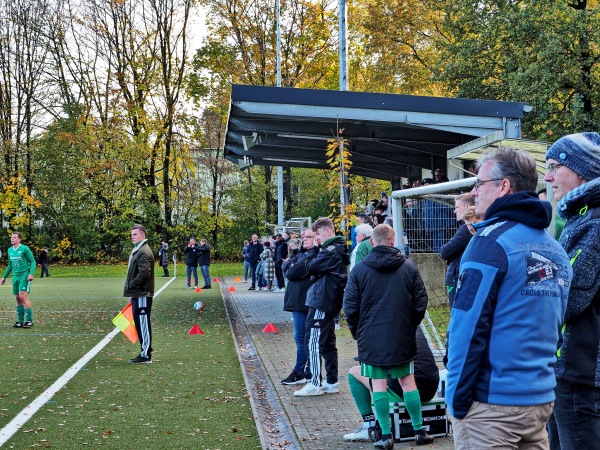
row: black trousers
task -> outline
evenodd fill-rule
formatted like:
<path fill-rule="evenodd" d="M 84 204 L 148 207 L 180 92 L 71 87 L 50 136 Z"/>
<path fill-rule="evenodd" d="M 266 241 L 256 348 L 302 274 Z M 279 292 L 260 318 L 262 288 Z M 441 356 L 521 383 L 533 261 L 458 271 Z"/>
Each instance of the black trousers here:
<path fill-rule="evenodd" d="M 305 341 L 308 352 L 308 358 L 310 370 L 312 375 L 311 381 L 315 386 L 320 386 L 321 382 L 321 358 L 325 359 L 326 380 L 328 383 L 333 384 L 338 382 L 338 354 L 336 343 L 334 316 L 314 308 L 309 308 L 305 326 Z"/>
<path fill-rule="evenodd" d="M 285 288 L 285 282 L 283 273 L 282 268 L 283 260 L 282 262 L 281 260 L 276 262 L 275 267 L 275 275 L 277 280 L 278 288 L 283 289 L 281 288 Z"/>
<path fill-rule="evenodd" d="M 152 334 L 150 317 L 151 315 L 152 302 L 153 298 L 150 297 L 131 298 L 133 317 L 141 349 L 141 356 L 146 357 L 151 356 L 152 350 Z"/>

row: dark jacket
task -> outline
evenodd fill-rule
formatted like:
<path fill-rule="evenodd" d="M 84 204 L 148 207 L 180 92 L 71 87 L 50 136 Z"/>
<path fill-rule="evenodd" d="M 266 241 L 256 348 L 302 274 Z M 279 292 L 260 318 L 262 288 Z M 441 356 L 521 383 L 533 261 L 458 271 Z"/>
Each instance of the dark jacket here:
<path fill-rule="evenodd" d="M 359 361 L 376 366 L 388 366 L 404 364 L 413 360 L 417 352 L 415 336 L 416 330 L 423 318 L 427 307 L 428 297 L 425 286 L 417 267 L 396 248 L 389 246 L 376 246 L 361 264 L 354 267 L 347 285 L 344 297 L 344 310 L 349 328 L 353 337 L 357 340 Z"/>
<path fill-rule="evenodd" d="M 589 386 L 600 387 L 600 247 L 597 242 L 600 231 L 600 179 L 596 179 L 579 186 L 568 193 L 557 203 L 557 210 L 560 217 L 567 220 L 559 241 L 567 253 L 573 268 L 573 278 L 569 294 L 564 320 L 563 339 L 555 367 L 556 374 L 558 379 Z"/>
<path fill-rule="evenodd" d="M 311 307 L 332 315 L 337 315 L 340 311 L 342 306 L 344 291 L 348 278 L 347 273 L 347 267 L 349 263 L 348 249 L 344 238 L 340 236 L 336 236 L 325 241 L 322 247 L 313 247 L 308 250 L 306 258 L 306 267 L 308 272 L 311 276 L 311 285 L 307 294 L 306 306 Z"/>
<path fill-rule="evenodd" d="M 277 263 L 281 264 L 282 259 L 286 259 L 288 256 L 288 243 L 289 239 L 287 240 L 282 240 L 279 242 L 275 244 L 275 259 Z"/>
<path fill-rule="evenodd" d="M 251 241 L 248 247 L 247 254 L 248 252 L 248 261 L 253 265 L 257 264 L 260 259 L 260 257 L 264 250 L 262 243 L 258 242 L 255 244 Z"/>
<path fill-rule="evenodd" d="M 154 297 L 154 255 L 146 239 L 144 240 L 132 250 L 129 260 L 128 269 L 124 287 L 124 297 L 138 298 L 141 297 Z"/>
<path fill-rule="evenodd" d="M 200 255 L 200 248 L 197 243 L 192 247 L 186 246 L 184 250 L 184 254 L 186 255 L 186 266 L 197 267 L 198 265 L 198 259 Z"/>
<path fill-rule="evenodd" d="M 47 264 L 48 262 L 48 254 L 46 251 L 42 251 L 39 255 L 38 259 L 38 263 L 41 264 Z"/>
<path fill-rule="evenodd" d="M 169 262 L 168 255 L 168 245 L 164 246 L 161 245 L 161 246 L 158 252 L 158 262 L 160 266 L 168 266 Z"/>
<path fill-rule="evenodd" d="M 442 258 L 447 261 L 448 265 L 446 275 L 445 284 L 449 286 L 455 286 L 458 275 L 460 260 L 468 244 L 471 239 L 472 235 L 467 226 L 464 222 L 460 221 L 461 224 L 453 237 L 445 244 L 441 247 L 440 252 Z"/>
<path fill-rule="evenodd" d="M 306 258 L 306 250 L 302 250 L 283 263 L 282 268 L 284 275 L 288 280 L 284 296 L 284 311 L 299 312 L 308 312 L 308 307 L 305 305 L 307 292 L 311 284 L 310 276 L 304 262 Z"/>
<path fill-rule="evenodd" d="M 210 264 L 210 246 L 206 244 L 207 245 L 200 246 L 199 249 L 198 265 L 201 266 L 209 266 Z"/>

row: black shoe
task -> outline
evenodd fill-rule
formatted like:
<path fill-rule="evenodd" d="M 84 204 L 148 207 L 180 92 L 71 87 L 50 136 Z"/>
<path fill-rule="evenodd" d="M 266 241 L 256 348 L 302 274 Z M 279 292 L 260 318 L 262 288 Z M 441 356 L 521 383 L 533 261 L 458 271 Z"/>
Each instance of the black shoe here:
<path fill-rule="evenodd" d="M 140 354 L 136 357 L 129 360 L 129 363 L 132 364 L 148 364 L 152 363 L 152 359 L 150 356 L 146 357 L 145 357 Z"/>
<path fill-rule="evenodd" d="M 430 444 L 434 442 L 434 438 L 431 436 L 427 434 L 425 430 L 417 430 L 415 436 L 415 444 L 418 446 L 426 445 Z"/>
<path fill-rule="evenodd" d="M 255 290 L 255 287 L 251 287 L 247 290 Z"/>
<path fill-rule="evenodd" d="M 31 328 L 33 326 L 33 322 L 31 321 L 25 321 L 22 325 L 23 328 Z"/>
<path fill-rule="evenodd" d="M 23 327 L 23 323 L 21 322 L 15 322 L 15 324 L 11 327 L 16 328 L 21 328 Z"/>
<path fill-rule="evenodd" d="M 295 372 L 291 372 L 291 374 L 280 382 L 285 385 L 291 385 L 304 384 L 308 381 L 307 380 L 304 374 L 299 374 Z"/>
<path fill-rule="evenodd" d="M 368 428 L 368 432 L 369 440 L 372 442 L 376 442 L 381 440 L 382 438 L 382 431 L 378 421 L 377 422 L 376 420 L 374 425 Z"/>
<path fill-rule="evenodd" d="M 201 288 L 203 289 L 209 289 L 213 288 L 209 285 L 206 285 Z"/>
<path fill-rule="evenodd" d="M 374 448 L 381 449 L 393 449 L 394 446 L 394 442 L 391 434 L 386 434 L 388 435 L 383 435 L 380 440 L 374 443 Z"/>

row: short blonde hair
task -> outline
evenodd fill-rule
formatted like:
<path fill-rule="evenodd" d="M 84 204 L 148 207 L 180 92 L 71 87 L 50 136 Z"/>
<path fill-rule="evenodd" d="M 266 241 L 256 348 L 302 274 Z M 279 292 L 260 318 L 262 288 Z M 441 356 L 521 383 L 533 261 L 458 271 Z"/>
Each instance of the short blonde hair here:
<path fill-rule="evenodd" d="M 385 245 L 389 246 L 391 241 L 395 238 L 395 234 L 394 230 L 391 226 L 384 224 L 380 224 L 375 227 L 371 235 L 371 238 L 374 246 Z"/>

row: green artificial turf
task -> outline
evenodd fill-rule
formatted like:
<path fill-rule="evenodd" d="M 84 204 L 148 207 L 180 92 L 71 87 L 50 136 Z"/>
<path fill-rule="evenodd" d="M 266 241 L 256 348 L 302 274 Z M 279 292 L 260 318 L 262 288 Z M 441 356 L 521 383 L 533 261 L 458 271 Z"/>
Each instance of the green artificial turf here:
<path fill-rule="evenodd" d="M 217 284 L 201 293 L 183 289 L 185 268 L 180 265 L 177 279 L 154 300 L 152 316 L 153 338 L 153 365 L 131 365 L 126 361 L 139 353 L 139 345 L 131 343 L 120 333 L 47 403 L 5 444 L 4 448 L 45 448 L 68 449 L 82 448 L 207 449 L 260 449 L 260 443 L 229 325 Z M 34 280 L 31 295 L 35 326 L 30 329 L 12 329 L 11 325 L 16 319 L 10 280 L 0 289 L 0 429 L 115 328 L 110 321 L 127 303 L 122 294 L 123 276 L 99 277 L 92 266 L 85 273 L 93 277 L 72 277 L 67 267 L 62 275 L 55 267 L 56 277 Z M 199 299 L 206 304 L 204 311 L 198 314 L 191 306 Z M 188 336 L 187 331 L 196 323 L 205 334 Z M 109 273 L 124 273 L 124 267 L 101 266 Z M 215 266 L 214 275 L 228 273 L 232 268 L 226 267 L 221 271 Z M 156 279 L 157 290 L 169 280 L 165 278 Z M 81 273 L 77 267 L 72 272 Z"/>

